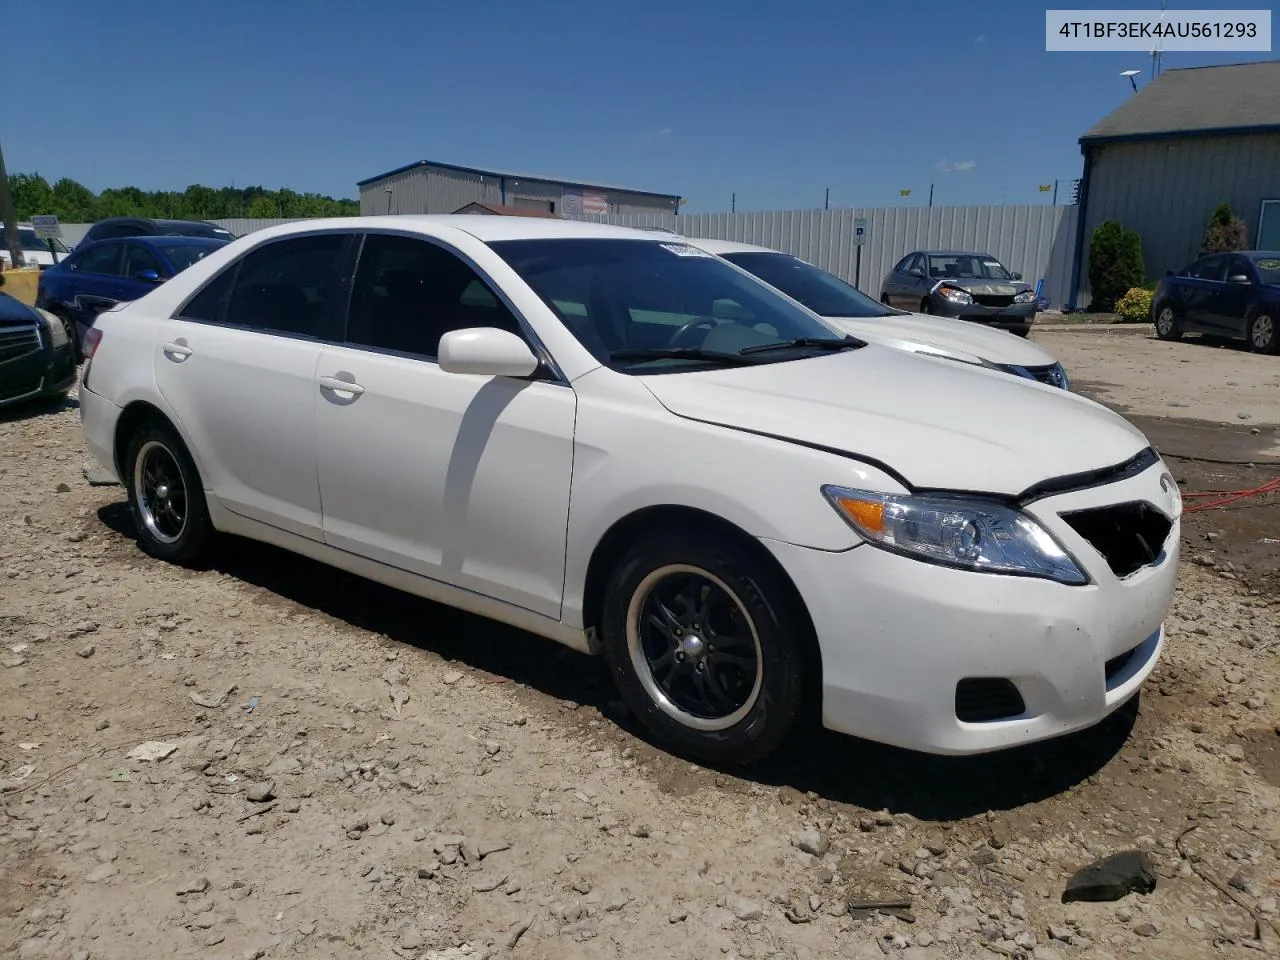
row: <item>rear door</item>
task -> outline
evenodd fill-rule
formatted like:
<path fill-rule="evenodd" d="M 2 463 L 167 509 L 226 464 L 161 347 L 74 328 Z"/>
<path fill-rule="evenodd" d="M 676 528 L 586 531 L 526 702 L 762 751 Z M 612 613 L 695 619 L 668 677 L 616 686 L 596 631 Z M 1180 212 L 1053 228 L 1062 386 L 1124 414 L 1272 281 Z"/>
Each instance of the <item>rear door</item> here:
<path fill-rule="evenodd" d="M 122 243 L 109 242 L 98 244 L 82 252 L 77 258 L 74 265 L 75 280 L 72 286 L 72 306 L 82 323 L 90 326 L 98 313 L 117 303 L 128 299 L 123 281 L 123 262 L 125 249 Z"/>
<path fill-rule="evenodd" d="M 292 236 L 260 244 L 209 281 L 162 326 L 154 356 L 155 382 L 176 416 L 202 472 L 205 485 L 223 506 L 237 514 L 316 540 L 323 539 L 315 443 L 316 369 L 322 346 L 338 330 L 350 268 L 348 256 L 352 235 L 342 230 Z"/>

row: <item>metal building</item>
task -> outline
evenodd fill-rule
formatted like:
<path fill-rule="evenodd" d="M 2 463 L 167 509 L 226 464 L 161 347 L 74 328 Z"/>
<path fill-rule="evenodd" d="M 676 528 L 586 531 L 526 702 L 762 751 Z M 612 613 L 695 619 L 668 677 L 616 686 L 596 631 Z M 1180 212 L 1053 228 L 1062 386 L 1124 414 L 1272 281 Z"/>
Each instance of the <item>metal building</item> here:
<path fill-rule="evenodd" d="M 1195 259 L 1213 209 L 1224 200 L 1245 223 L 1253 249 L 1280 249 L 1280 60 L 1231 65 L 1167 70 L 1083 135 L 1079 141 L 1084 159 L 1073 260 L 1070 308 L 1087 303 L 1088 249 L 1094 229 L 1107 219 L 1140 233 L 1148 278 L 1156 278 Z"/>
<path fill-rule="evenodd" d="M 424 160 L 360 181 L 360 211 L 362 215 L 427 213 L 447 215 L 473 202 L 540 210 L 559 215 L 600 214 L 678 213 L 679 196 L 594 183 L 483 169 Z"/>

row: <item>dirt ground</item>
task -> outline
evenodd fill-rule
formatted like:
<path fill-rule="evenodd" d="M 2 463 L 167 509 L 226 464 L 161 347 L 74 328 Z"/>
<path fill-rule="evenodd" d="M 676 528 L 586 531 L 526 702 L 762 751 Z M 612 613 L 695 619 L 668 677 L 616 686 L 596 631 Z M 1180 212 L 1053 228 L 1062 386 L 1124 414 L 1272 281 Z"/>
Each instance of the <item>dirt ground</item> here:
<path fill-rule="evenodd" d="M 149 560 L 135 547 L 120 488 L 88 486 L 75 402 L 0 418 L 0 957 L 37 958 L 583 958 L 1010 958 L 1255 957 L 1280 945 L 1280 763 L 1277 587 L 1261 539 L 1280 539 L 1280 496 L 1187 516 L 1183 567 L 1165 655 L 1138 705 L 1083 735 L 1002 755 L 943 761 L 812 731 L 773 762 L 746 775 L 697 768 L 646 743 L 615 700 L 597 662 L 553 645 L 251 543 L 225 542 L 209 570 L 183 571 Z M 1036 335 L 1062 357 L 1084 390 L 1146 418 L 1161 415 L 1157 395 L 1206 403 L 1187 412 L 1274 429 L 1280 359 L 1087 332 Z M 1113 903 L 1061 903 L 1066 878 L 1096 857 L 1134 847 L 1148 852 L 1159 876 L 1155 890 Z M 1276 476 L 1274 468 L 1170 459 L 1185 489 L 1238 489 Z M 1187 381 L 1209 368 L 1243 386 Z M 1161 441 L 1196 442 L 1189 426 Z M 903 907 L 867 910 L 870 901 L 895 901 Z M 154 760 L 134 752 L 154 740 Z"/>

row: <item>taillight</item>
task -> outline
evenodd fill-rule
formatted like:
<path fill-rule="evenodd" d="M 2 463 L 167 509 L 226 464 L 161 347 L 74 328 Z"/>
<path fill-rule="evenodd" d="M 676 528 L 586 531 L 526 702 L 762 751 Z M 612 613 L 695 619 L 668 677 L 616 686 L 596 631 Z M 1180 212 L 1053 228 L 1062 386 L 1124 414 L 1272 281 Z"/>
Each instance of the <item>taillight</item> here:
<path fill-rule="evenodd" d="M 102 331 L 95 327 L 90 327 L 86 332 L 82 342 L 82 352 L 85 359 L 88 360 L 92 358 L 102 339 Z"/>

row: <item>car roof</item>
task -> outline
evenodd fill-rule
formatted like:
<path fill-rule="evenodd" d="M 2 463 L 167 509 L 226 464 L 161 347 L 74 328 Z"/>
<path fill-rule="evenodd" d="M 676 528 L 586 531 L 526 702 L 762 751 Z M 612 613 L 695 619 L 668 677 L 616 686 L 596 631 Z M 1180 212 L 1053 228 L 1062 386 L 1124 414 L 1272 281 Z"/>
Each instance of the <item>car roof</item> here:
<path fill-rule="evenodd" d="M 1251 259 L 1280 259 L 1280 251 L 1260 250 L 1254 250 L 1252 251 L 1245 251 L 1241 254 Z"/>
<path fill-rule="evenodd" d="M 219 229 L 226 229 L 208 221 L 200 220 L 164 218 L 154 218 L 135 216 L 118 216 L 100 219 L 93 226 L 104 224 L 126 223 L 130 222 L 154 224 L 158 226 L 189 225 L 197 225 Z"/>
<path fill-rule="evenodd" d="M 914 252 L 929 256 L 966 256 L 983 257 L 989 259 L 997 259 L 993 255 L 983 252 L 968 250 L 920 250 Z"/>
<path fill-rule="evenodd" d="M 134 238 L 113 238 L 133 241 L 154 246 L 213 246 L 220 247 L 232 241 L 221 238 L 202 236 L 196 236 L 176 234 L 162 234 L 158 235 L 147 235 Z"/>
<path fill-rule="evenodd" d="M 663 235 L 639 229 L 581 221 L 474 214 L 448 214 L 444 215 L 384 215 L 318 219 L 292 222 L 257 231 L 249 236 L 278 237 L 318 230 L 365 230 L 377 228 L 399 228 L 430 234 L 435 230 L 461 230 L 486 243 L 513 240 L 559 239 L 622 239 L 661 242 Z"/>
<path fill-rule="evenodd" d="M 783 255 L 780 251 L 760 246 L 735 241 L 712 239 L 689 238 L 688 242 L 692 245 L 711 253 L 722 255 L 728 253 L 767 253 Z"/>

